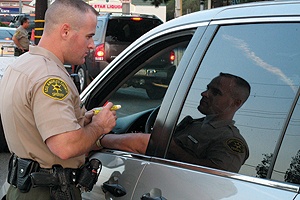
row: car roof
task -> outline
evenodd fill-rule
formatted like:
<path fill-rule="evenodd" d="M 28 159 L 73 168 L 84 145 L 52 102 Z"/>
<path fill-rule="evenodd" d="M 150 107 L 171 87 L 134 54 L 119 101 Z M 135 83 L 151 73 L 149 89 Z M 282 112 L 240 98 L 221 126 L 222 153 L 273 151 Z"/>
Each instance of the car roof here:
<path fill-rule="evenodd" d="M 152 15 L 137 13 L 129 13 L 113 12 L 103 12 L 101 13 L 100 11 L 98 18 L 125 18 L 140 17 L 152 19 L 159 19 L 156 15 Z"/>
<path fill-rule="evenodd" d="M 16 30 L 16 28 L 10 27 L 0 27 L 1 30 Z"/>
<path fill-rule="evenodd" d="M 250 18 L 254 17 L 275 16 L 286 16 L 291 15 L 295 16 L 296 15 L 300 16 L 299 8 L 300 8 L 300 1 L 275 1 L 267 2 L 263 1 L 265 2 L 261 2 L 247 3 L 227 6 L 206 10 L 195 12 L 169 21 L 165 23 L 169 26 L 181 24 L 196 23 L 210 21 L 238 18 L 246 18 L 244 17 Z M 286 6 L 290 6 L 288 12 L 284 9 Z"/>
<path fill-rule="evenodd" d="M 127 54 L 131 52 L 136 48 L 144 43 L 149 42 L 153 37 L 155 38 L 159 35 L 163 35 L 167 33 L 191 28 L 195 28 L 204 23 L 208 25 L 216 21 L 221 20 L 240 19 L 257 18 L 269 16 L 279 16 L 283 17 L 298 16 L 300 17 L 300 1 L 294 0 L 289 1 L 268 1 L 247 3 L 227 6 L 220 7 L 196 12 L 185 15 L 178 18 L 173 19 L 162 24 L 152 29 L 136 40 L 128 47 L 119 54 L 120 58 Z M 81 95 L 82 99 L 89 93 L 85 89 Z M 118 60 L 116 59 L 109 64 L 112 65 Z M 107 71 L 109 68 L 107 66 Z"/>
<path fill-rule="evenodd" d="M 284 17 L 293 16 L 300 16 L 300 1 L 269 1 L 249 3 L 240 4 L 227 6 L 200 11 L 188 14 L 168 21 L 157 27 L 156 27 L 148 32 L 136 41 L 133 43 L 138 43 L 145 40 L 147 38 L 149 38 L 157 33 L 161 33 L 170 31 L 174 28 L 182 29 L 196 27 L 201 23 L 206 23 L 208 24 L 214 21 L 223 20 L 237 19 L 250 18 L 256 18 L 268 16 L 280 16 Z M 286 10 L 288 6 L 288 11 Z"/>

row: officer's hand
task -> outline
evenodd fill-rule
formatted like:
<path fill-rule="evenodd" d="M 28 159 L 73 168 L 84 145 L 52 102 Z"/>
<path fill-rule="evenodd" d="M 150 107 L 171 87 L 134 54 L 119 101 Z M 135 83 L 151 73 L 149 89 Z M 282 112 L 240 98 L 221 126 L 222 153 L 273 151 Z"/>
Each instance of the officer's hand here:
<path fill-rule="evenodd" d="M 85 115 L 84 122 L 84 126 L 85 126 L 91 122 L 92 120 L 93 114 L 94 116 L 94 111 L 92 110 L 90 110 L 86 112 Z"/>
<path fill-rule="evenodd" d="M 116 111 L 112 111 L 110 110 L 113 105 L 111 102 L 108 102 L 104 108 L 96 115 L 94 115 L 92 121 L 98 124 L 99 128 L 102 128 L 103 130 L 104 131 L 100 134 L 106 133 L 109 133 L 114 127 L 116 124 L 117 115 L 116 117 Z"/>

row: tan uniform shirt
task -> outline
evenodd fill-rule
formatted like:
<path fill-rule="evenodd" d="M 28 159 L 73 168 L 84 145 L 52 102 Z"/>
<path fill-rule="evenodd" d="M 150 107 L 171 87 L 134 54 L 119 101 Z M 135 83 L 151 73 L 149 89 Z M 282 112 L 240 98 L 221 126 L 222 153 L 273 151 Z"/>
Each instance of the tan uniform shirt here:
<path fill-rule="evenodd" d="M 0 100 L 0 109 L 5 135 L 10 151 L 22 158 L 27 158 L 35 160 L 44 168 L 51 168 L 53 164 L 59 164 L 65 167 L 72 168 L 76 168 L 80 166 L 84 163 L 84 155 L 74 158 L 66 160 L 62 160 L 51 152 L 45 143 L 46 139 L 57 134 L 80 129 L 84 124 L 84 117 L 85 109 L 80 107 L 81 101 L 76 87 L 61 61 L 50 52 L 40 47 L 30 47 L 30 52 L 22 57 L 22 59 L 16 59 L 15 62 L 8 66 L 1 81 L 0 88 L 1 95 Z"/>
<path fill-rule="evenodd" d="M 234 120 L 224 121 L 212 121 L 204 122 L 205 118 L 197 119 L 192 119 L 189 115 L 179 124 L 174 135 L 174 140 L 176 144 L 183 148 L 197 159 L 209 159 L 221 169 L 230 171 L 234 172 L 238 172 L 240 168 L 245 161 L 249 156 L 249 152 L 247 144 L 237 128 L 234 125 Z M 176 158 L 174 159 L 180 160 L 180 158 Z"/>
<path fill-rule="evenodd" d="M 28 38 L 28 33 L 26 29 L 25 29 L 21 26 L 19 26 L 16 31 L 14 35 L 15 36 L 17 40 L 19 40 L 20 45 L 22 46 L 24 50 L 29 50 L 29 44 L 30 42 Z"/>

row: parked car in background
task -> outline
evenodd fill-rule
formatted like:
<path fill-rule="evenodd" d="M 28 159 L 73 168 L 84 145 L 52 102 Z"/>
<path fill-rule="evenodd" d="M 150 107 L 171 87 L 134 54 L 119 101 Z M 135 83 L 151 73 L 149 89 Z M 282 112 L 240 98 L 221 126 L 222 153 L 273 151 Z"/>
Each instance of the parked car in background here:
<path fill-rule="evenodd" d="M 31 36 L 31 32 L 34 30 L 35 26 L 35 21 L 34 23 L 35 17 L 35 13 L 22 13 L 20 14 L 19 14 L 15 16 L 14 16 L 9 25 L 9 27 L 13 27 L 15 28 L 19 27 L 21 23 L 21 19 L 25 17 L 29 18 L 30 24 L 27 30 L 29 34 L 29 36 Z"/>
<path fill-rule="evenodd" d="M 0 47 L 1 49 L 0 56 L 9 55 L 14 55 L 14 43 L 12 39 L 12 37 L 14 34 L 16 30 L 16 28 L 6 27 L 0 27 Z"/>
<path fill-rule="evenodd" d="M 9 14 L 1 14 L 0 17 L 0 22 L 5 25 L 8 26 L 13 18 L 13 16 Z"/>
<path fill-rule="evenodd" d="M 110 134 L 118 134 L 142 132 L 151 134 L 145 155 L 111 149 L 103 149 L 89 154 L 89 159 L 98 158 L 102 163 L 102 169 L 98 181 L 91 192 L 81 194 L 84 199 L 109 199 L 128 200 L 163 199 L 180 200 L 185 199 L 218 200 L 222 199 L 235 200 L 299 200 L 300 182 L 299 168 L 300 158 L 300 102 L 300 48 L 299 44 L 300 38 L 300 1 L 292 1 L 272 2 L 268 1 L 217 8 L 189 14 L 167 22 L 151 30 L 134 42 L 117 56 L 89 85 L 80 95 L 83 104 L 87 110 L 104 105 L 108 100 L 123 107 L 117 111 L 117 125 Z M 251 92 L 247 101 L 235 114 L 235 125 L 246 140 L 249 147 L 249 157 L 237 173 L 174 160 L 168 157 L 169 147 L 177 125 L 183 118 L 189 115 L 196 119 L 204 116 L 197 109 L 202 92 L 206 90 L 208 83 L 221 72 L 228 73 L 242 77 L 251 84 Z M 174 62 L 175 70 L 169 83 L 165 84 L 166 92 L 162 99 L 150 99 L 144 89 L 128 86 L 134 77 L 143 72 L 144 68 L 172 50 L 176 56 Z"/>
<path fill-rule="evenodd" d="M 160 19 L 153 15 L 138 14 L 106 13 L 100 13 L 97 19 L 96 33 L 94 37 L 93 37 L 96 48 L 86 57 L 86 62 L 82 65 L 77 66 L 73 66 L 73 73 L 79 74 L 80 82 L 80 87 L 82 91 L 104 68 L 122 51 L 139 37 L 153 28 L 163 23 Z"/>

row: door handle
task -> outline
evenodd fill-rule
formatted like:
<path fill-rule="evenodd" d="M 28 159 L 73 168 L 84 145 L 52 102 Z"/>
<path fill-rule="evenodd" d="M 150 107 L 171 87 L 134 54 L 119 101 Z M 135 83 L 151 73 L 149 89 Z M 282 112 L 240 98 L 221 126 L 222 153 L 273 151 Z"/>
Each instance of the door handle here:
<path fill-rule="evenodd" d="M 116 197 L 120 197 L 126 195 L 126 190 L 122 185 L 118 184 L 118 178 L 113 176 L 112 175 L 109 180 L 103 183 L 102 188 L 102 189 L 104 193 L 108 192 L 112 194 L 112 195 Z"/>

